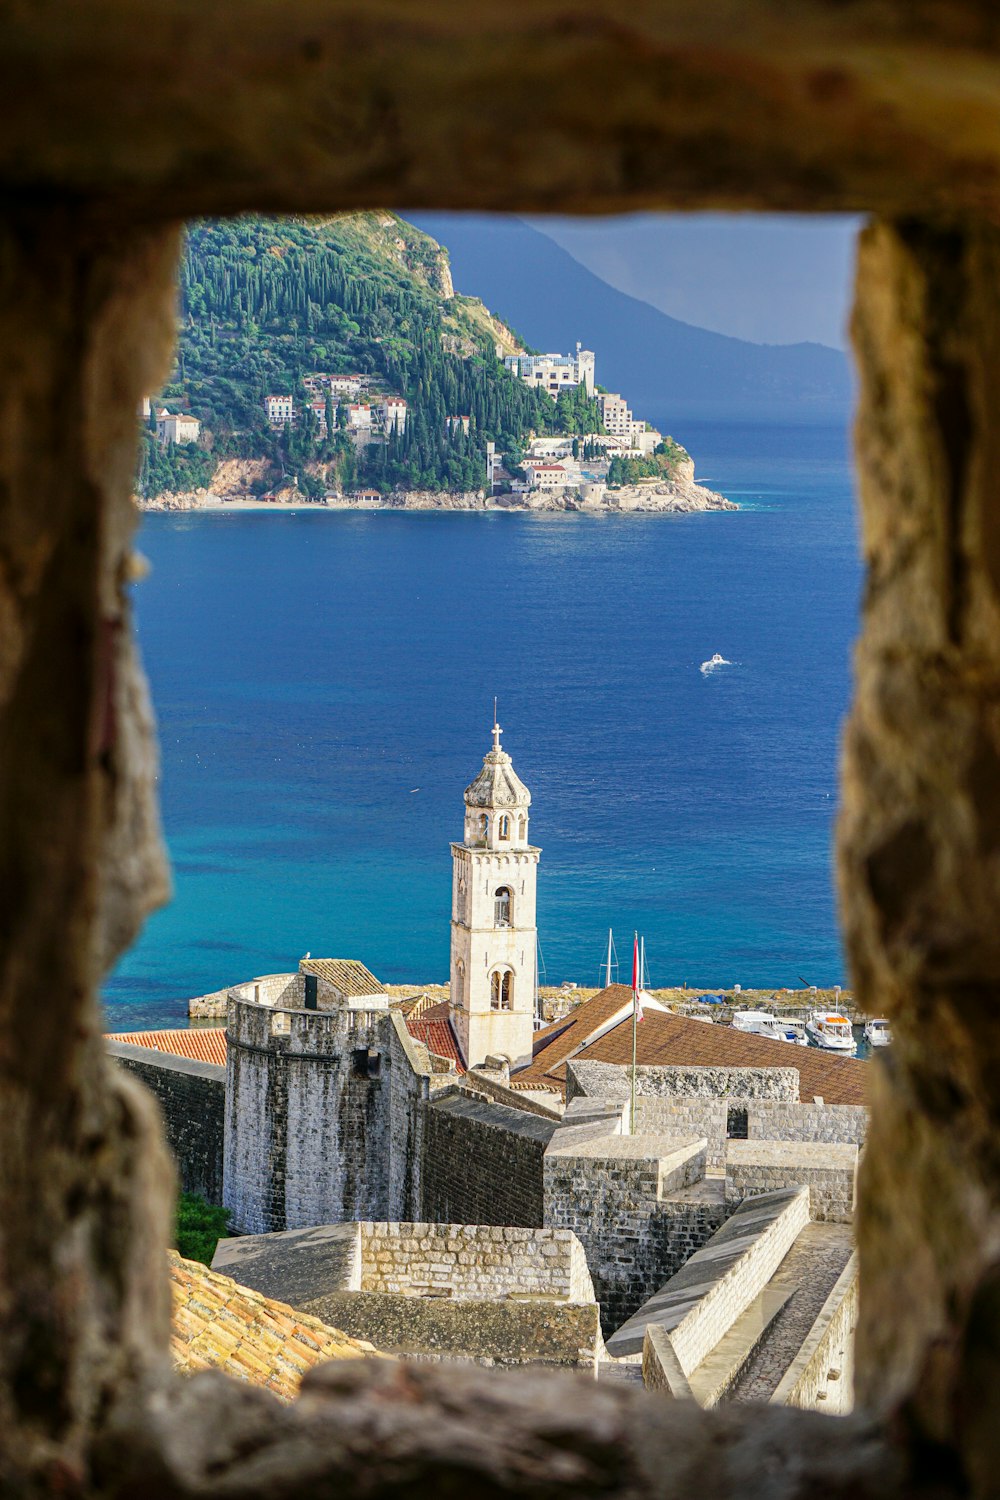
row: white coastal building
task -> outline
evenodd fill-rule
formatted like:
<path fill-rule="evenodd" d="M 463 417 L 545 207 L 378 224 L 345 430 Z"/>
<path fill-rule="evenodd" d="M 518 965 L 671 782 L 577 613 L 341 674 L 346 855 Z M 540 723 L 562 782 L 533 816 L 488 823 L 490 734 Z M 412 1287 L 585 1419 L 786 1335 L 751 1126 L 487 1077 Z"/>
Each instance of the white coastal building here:
<path fill-rule="evenodd" d="M 264 406 L 266 418 L 269 424 L 276 427 L 293 424 L 295 420 L 294 398 L 290 395 L 279 395 L 271 394 L 264 397 Z"/>
<path fill-rule="evenodd" d="M 196 442 L 200 434 L 200 421 L 196 417 L 181 413 L 170 413 L 165 407 L 156 412 L 156 435 L 159 442 L 164 445 L 175 444 L 185 444 Z"/>
<path fill-rule="evenodd" d="M 451 844 L 453 864 L 450 994 L 450 1019 L 466 1065 L 472 1068 L 490 1056 L 504 1056 L 514 1063 L 531 1058 L 535 1006 L 536 882 L 540 850 L 528 843 L 528 812 L 531 795 L 516 774 L 509 754 L 500 748 L 501 728 L 494 722 L 492 748 L 484 758 L 482 769 L 465 791 L 464 841 Z"/>
<path fill-rule="evenodd" d="M 533 387 L 547 390 L 555 399 L 562 390 L 585 386 L 588 396 L 593 396 L 595 387 L 595 356 L 593 351 L 584 350 L 578 341 L 575 354 L 507 355 L 504 362 L 507 369 Z"/>

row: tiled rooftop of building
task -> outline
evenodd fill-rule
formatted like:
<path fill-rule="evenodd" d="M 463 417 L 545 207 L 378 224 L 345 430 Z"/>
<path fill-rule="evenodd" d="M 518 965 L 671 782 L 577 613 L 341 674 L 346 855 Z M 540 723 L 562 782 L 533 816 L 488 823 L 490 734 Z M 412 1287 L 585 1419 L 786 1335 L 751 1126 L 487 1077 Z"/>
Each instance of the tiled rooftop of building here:
<path fill-rule="evenodd" d="M 447 1002 L 440 1002 L 407 1017 L 406 1024 L 411 1035 L 426 1046 L 432 1054 L 453 1061 L 459 1074 L 465 1074 L 466 1068 L 450 1019 L 450 1009 Z"/>
<path fill-rule="evenodd" d="M 110 1034 L 105 1037 L 107 1041 L 127 1044 L 224 1067 L 227 1059 L 226 1029 L 214 1028 L 179 1029 Z"/>
<path fill-rule="evenodd" d="M 640 1065 L 795 1068 L 800 1074 L 800 1099 L 810 1103 L 817 1095 L 829 1104 L 864 1104 L 868 1068 L 864 1062 L 739 1032 L 733 1028 L 647 1010 L 637 1030 L 637 1060 Z M 631 991 L 628 986 L 616 985 L 599 992 L 568 1018 L 536 1034 L 533 1062 L 516 1074 L 512 1082 L 555 1083 L 565 1089 L 565 1062 L 578 1053 L 589 1061 L 629 1064 L 632 1056 Z M 624 1006 L 629 1008 L 624 1019 L 593 1041 L 588 1041 Z"/>
<path fill-rule="evenodd" d="M 301 961 L 299 965 L 300 972 L 314 975 L 327 981 L 347 996 L 383 995 L 384 990 L 382 985 L 363 963 L 357 960 L 332 958 L 309 958 Z"/>
<path fill-rule="evenodd" d="M 354 1339 L 281 1302 L 268 1299 L 222 1275 L 170 1251 L 169 1258 L 173 1305 L 171 1351 L 175 1367 L 185 1374 L 214 1367 L 235 1378 L 264 1387 L 283 1400 L 295 1399 L 303 1373 L 322 1361 L 377 1356 L 372 1345 Z"/>

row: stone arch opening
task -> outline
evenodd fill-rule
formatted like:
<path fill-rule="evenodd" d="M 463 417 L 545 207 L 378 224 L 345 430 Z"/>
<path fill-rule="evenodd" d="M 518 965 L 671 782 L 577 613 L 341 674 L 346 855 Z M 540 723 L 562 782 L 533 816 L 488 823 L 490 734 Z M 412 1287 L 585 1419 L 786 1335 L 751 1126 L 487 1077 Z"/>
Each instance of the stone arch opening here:
<path fill-rule="evenodd" d="M 747 1425 L 671 1410 L 636 1423 L 706 1494 L 741 1492 L 765 1430 L 803 1493 L 903 1494 L 929 1452 L 942 1493 L 988 1493 L 994 1413 L 993 1251 L 999 1204 L 995 915 L 997 606 L 996 431 L 1000 82 L 985 3 L 926 14 L 919 43 L 888 9 L 759 3 L 721 34 L 718 14 L 682 4 L 622 17 L 598 5 L 567 22 L 540 3 L 515 18 L 487 4 L 454 25 L 430 8 L 417 24 L 358 27 L 358 47 L 341 46 L 342 9 L 244 6 L 235 50 L 232 11 L 222 3 L 188 19 L 158 0 L 136 14 L 99 0 L 100 66 L 65 0 L 35 16 L 25 7 L 5 18 L 0 70 L 9 110 L 0 168 L 6 188 L 0 304 L 6 347 L 31 351 L 2 372 L 0 462 L 0 796 L 3 984 L 10 1087 L 0 1131 L 7 1293 L 30 1323 L 1 1335 L 12 1457 L 26 1494 L 40 1472 L 110 1492 L 124 1467 L 154 1446 L 165 1493 L 184 1494 L 220 1472 L 240 1483 L 240 1434 L 279 1459 L 290 1430 L 321 1454 L 323 1440 L 240 1395 L 243 1427 L 225 1387 L 200 1402 L 172 1385 L 155 1425 L 135 1403 L 111 1453 L 94 1438 L 124 1385 L 139 1394 L 161 1366 L 170 1328 L 166 1286 L 156 1267 L 168 1230 L 169 1179 L 148 1101 L 104 1065 L 95 981 L 169 888 L 156 828 L 154 733 L 129 631 L 130 489 L 136 404 L 169 370 L 177 219 L 256 207 L 310 212 L 392 201 L 517 209 L 856 208 L 880 215 L 862 237 L 854 337 L 862 381 L 856 439 L 869 584 L 844 766 L 839 863 L 842 910 L 857 992 L 891 1017 L 900 1045 L 892 1067 L 877 1070 L 859 1217 L 864 1297 L 858 1354 L 862 1397 L 903 1416 L 890 1430 L 755 1411 Z M 327 1404 L 325 1473 L 343 1474 L 339 1435 L 358 1434 L 399 1375 L 378 1371 L 341 1382 Z M 641 1445 L 622 1415 L 609 1447 L 593 1436 L 625 1406 L 576 1388 L 559 1409 L 595 1463 Z M 423 1438 L 399 1402 L 399 1442 L 432 1472 L 436 1391 L 463 1408 L 459 1387 L 438 1372 L 407 1376 Z M 493 1392 L 497 1444 L 486 1472 L 502 1487 L 504 1454 L 543 1439 L 537 1400 Z M 470 146 L 469 109 L 500 75 L 517 94 L 499 122 L 479 114 Z M 600 78 L 606 107 L 596 119 L 580 75 Z M 210 93 L 220 50 L 232 59 L 225 90 Z M 567 1493 L 564 1444 L 550 1475 L 553 1494 Z M 647 1464 L 635 1460 L 634 1490 L 652 1493 Z M 28 1355 L 39 1348 L 58 1351 L 43 1371 Z M 478 1374 L 461 1376 L 475 1413 Z"/>

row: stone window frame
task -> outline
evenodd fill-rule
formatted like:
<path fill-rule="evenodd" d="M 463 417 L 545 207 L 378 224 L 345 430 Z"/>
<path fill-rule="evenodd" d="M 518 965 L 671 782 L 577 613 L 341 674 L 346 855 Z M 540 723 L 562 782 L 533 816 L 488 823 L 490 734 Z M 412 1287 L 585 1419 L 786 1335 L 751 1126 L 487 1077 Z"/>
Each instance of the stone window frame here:
<path fill-rule="evenodd" d="M 349 8 L 221 2 L 194 13 L 162 0 L 135 9 L 92 0 L 84 29 L 67 0 L 4 15 L 0 67 L 9 114 L 0 149 L 5 186 L 0 311 L 8 350 L 0 390 L 0 1002 L 6 1006 L 7 1090 L 0 1125 L 3 1265 L 19 1324 L 0 1331 L 10 1487 L 113 1494 L 151 1483 L 164 1495 L 270 1492 L 391 1483 L 402 1469 L 428 1488 L 462 1460 L 494 1492 L 661 1494 L 665 1469 L 676 1492 L 739 1496 L 764 1472 L 776 1495 L 904 1495 L 934 1480 L 938 1493 L 987 1494 L 994 1469 L 998 1182 L 997 1160 L 995 799 L 998 551 L 994 502 L 1000 206 L 1000 72 L 986 0 L 939 6 L 784 4 L 708 7 L 681 0 L 623 14 L 599 0 L 568 15 L 538 0 L 516 12 L 487 0 L 456 23 L 433 6 L 377 26 L 366 13 L 342 46 Z M 855 440 L 868 577 L 853 706 L 844 742 L 838 864 L 844 931 L 857 993 L 892 1016 L 898 1048 L 872 1072 L 873 1129 L 861 1178 L 859 1382 L 872 1416 L 834 1423 L 792 1412 L 703 1413 L 631 1402 L 628 1393 L 514 1381 L 503 1390 L 475 1371 L 326 1370 L 291 1411 L 210 1376 L 179 1384 L 165 1373 L 170 1311 L 159 1252 L 169 1226 L 169 1171 L 148 1099 L 107 1067 L 100 1044 L 99 979 L 170 889 L 157 829 L 153 724 L 129 629 L 135 408 L 170 370 L 178 221 L 189 215 L 257 210 L 328 211 L 389 203 L 530 211 L 686 208 L 873 212 L 861 239 L 853 336 L 861 381 Z M 476 111 L 502 76 L 509 109 Z M 580 79 L 600 78 L 602 110 Z M 510 1456 L 531 1454 L 532 1481 Z"/>

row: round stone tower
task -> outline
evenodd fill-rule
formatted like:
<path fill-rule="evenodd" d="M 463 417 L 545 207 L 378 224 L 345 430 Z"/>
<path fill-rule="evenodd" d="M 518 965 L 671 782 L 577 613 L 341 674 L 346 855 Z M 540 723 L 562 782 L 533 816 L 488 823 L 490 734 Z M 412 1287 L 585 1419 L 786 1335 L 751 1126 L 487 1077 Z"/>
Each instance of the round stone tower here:
<path fill-rule="evenodd" d="M 528 843 L 530 793 L 514 771 L 510 755 L 500 747 L 501 728 L 494 722 L 492 747 L 485 757 L 482 769 L 465 792 L 464 841 L 451 844 L 453 862 L 450 997 L 452 1023 L 468 1067 L 492 1055 L 506 1056 L 511 1062 L 530 1059 L 535 1009 L 536 880 L 540 849 Z"/>

